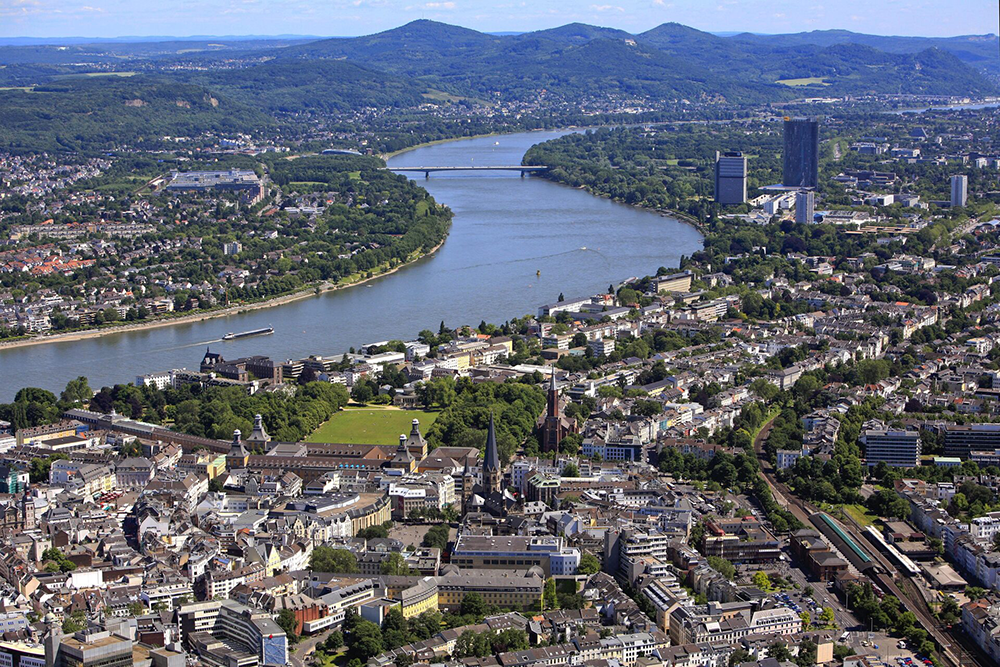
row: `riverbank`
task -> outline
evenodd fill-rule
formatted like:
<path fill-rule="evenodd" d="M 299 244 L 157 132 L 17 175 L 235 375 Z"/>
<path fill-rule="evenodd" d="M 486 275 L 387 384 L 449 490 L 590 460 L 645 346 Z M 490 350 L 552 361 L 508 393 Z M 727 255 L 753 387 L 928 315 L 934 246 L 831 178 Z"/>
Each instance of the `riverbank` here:
<path fill-rule="evenodd" d="M 547 178 L 543 172 L 539 177 L 544 178 L 550 182 L 564 187 L 568 187 L 581 190 L 594 197 L 639 210 L 654 214 L 683 223 L 697 230 L 704 240 L 706 234 L 703 223 L 693 216 L 673 209 L 658 209 L 640 205 L 627 203 L 601 193 L 595 192 L 583 185 L 573 187 L 561 181 Z"/>
<path fill-rule="evenodd" d="M 488 133 L 479 135 L 460 136 L 440 139 L 422 143 L 388 153 L 382 154 L 378 156 L 386 162 L 390 159 L 402 154 L 419 149 L 458 141 L 501 136 L 513 133 Z"/>
<path fill-rule="evenodd" d="M 312 284 L 296 292 L 257 302 L 226 307 L 221 309 L 174 317 L 112 327 L 104 329 L 90 329 L 0 342 L 0 349 L 9 349 L 54 343 L 71 342 L 119 334 L 156 329 L 175 325 L 195 323 L 274 307 L 330 292 L 361 286 L 376 279 L 390 275 L 436 253 L 444 244 L 448 237 L 447 233 L 440 242 L 428 251 L 417 256 L 386 271 L 353 282 L 334 285 L 327 283 Z"/>

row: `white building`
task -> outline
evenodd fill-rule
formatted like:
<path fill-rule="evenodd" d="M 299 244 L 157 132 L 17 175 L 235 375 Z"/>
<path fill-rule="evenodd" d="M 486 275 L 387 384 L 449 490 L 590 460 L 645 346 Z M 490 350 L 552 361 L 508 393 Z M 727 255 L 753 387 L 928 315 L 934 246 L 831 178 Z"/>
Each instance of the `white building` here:
<path fill-rule="evenodd" d="M 964 207 L 967 203 L 967 184 L 968 180 L 966 175 L 955 175 L 951 177 L 951 197 L 950 201 L 952 207 Z"/>
<path fill-rule="evenodd" d="M 972 519 L 970 523 L 971 534 L 978 542 L 992 545 L 995 536 L 1000 530 L 1000 511 L 991 512 L 984 516 Z"/>

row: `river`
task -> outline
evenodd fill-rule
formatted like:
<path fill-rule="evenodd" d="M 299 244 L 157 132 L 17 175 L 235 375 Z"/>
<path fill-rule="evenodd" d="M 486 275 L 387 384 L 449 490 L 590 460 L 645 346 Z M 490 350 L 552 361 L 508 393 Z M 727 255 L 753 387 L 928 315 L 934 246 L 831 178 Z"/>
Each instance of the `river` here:
<path fill-rule="evenodd" d="M 919 114 L 931 110 L 941 110 L 948 111 L 955 110 L 959 111 L 966 110 L 979 110 L 1000 107 L 1000 102 L 984 102 L 978 103 L 947 105 L 939 105 L 914 108 L 897 110 L 890 112 L 897 115 L 908 114 Z"/>
<path fill-rule="evenodd" d="M 331 292 L 266 309 L 199 322 L 19 348 L 0 349 L 0 401 L 10 401 L 21 386 L 37 386 L 59 393 L 69 379 L 87 375 L 93 388 L 135 380 L 137 375 L 176 368 L 197 369 L 206 347 L 230 359 L 259 353 L 280 360 L 311 355 L 340 355 L 350 347 L 393 338 L 411 339 L 422 329 L 436 330 L 442 320 L 450 326 L 503 321 L 537 311 L 537 306 L 556 300 L 561 292 L 568 298 L 604 291 L 610 283 L 653 272 L 660 266 L 677 267 L 679 258 L 701 249 L 702 238 L 694 228 L 671 218 L 621 205 L 536 177 L 521 178 L 517 172 L 455 172 L 413 176 L 439 201 L 455 211 L 451 233 L 439 252 L 365 285 Z M 531 145 L 563 135 L 565 130 L 462 140 L 423 147 L 392 157 L 389 166 L 517 165 Z M 274 325 L 275 335 L 220 342 L 222 335 Z"/>

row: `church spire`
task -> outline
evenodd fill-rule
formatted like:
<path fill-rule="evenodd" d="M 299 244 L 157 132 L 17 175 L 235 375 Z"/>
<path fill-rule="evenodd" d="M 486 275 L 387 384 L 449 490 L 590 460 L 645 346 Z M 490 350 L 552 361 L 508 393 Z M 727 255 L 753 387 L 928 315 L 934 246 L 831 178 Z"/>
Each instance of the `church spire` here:
<path fill-rule="evenodd" d="M 485 492 L 499 491 L 501 474 L 495 430 L 493 413 L 491 411 L 486 443 L 485 447 L 483 469 L 483 484 Z"/>
<path fill-rule="evenodd" d="M 558 418 L 559 414 L 559 407 L 558 392 L 556 386 L 555 367 L 553 367 L 550 377 L 550 384 L 547 399 L 547 418 Z"/>

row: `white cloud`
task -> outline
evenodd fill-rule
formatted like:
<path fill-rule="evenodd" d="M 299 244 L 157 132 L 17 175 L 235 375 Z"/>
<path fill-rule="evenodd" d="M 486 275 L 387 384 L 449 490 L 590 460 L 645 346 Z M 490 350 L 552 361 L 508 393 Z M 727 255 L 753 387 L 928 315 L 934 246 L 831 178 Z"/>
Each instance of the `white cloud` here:
<path fill-rule="evenodd" d="M 591 5 L 590 8 L 591 10 L 599 12 L 625 12 L 624 8 L 620 6 L 608 5 Z"/>

